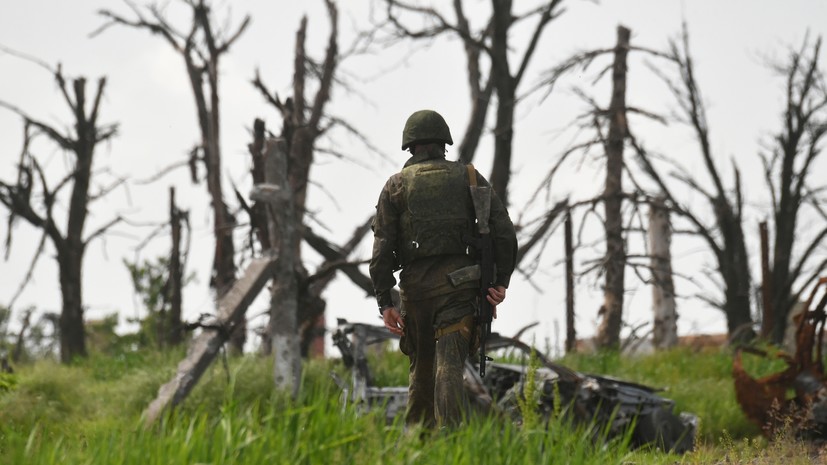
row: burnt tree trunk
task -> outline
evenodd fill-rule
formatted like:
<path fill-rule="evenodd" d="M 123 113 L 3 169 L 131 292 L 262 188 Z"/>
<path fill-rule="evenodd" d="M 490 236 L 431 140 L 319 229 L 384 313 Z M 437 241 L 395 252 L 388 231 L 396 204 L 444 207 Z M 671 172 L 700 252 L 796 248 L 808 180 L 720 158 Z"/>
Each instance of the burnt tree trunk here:
<path fill-rule="evenodd" d="M 508 207 L 508 187 L 511 176 L 512 154 L 514 131 L 514 116 L 516 105 L 516 93 L 546 25 L 552 20 L 556 8 L 561 0 L 549 0 L 542 9 L 537 9 L 538 21 L 516 71 L 512 73 L 508 58 L 509 48 L 508 36 L 515 19 L 512 13 L 512 0 L 492 0 L 492 30 L 490 52 L 491 64 L 491 74 L 486 89 L 488 93 L 492 81 L 498 99 L 494 135 L 494 158 L 490 180 L 492 187 L 504 204 Z M 488 94 L 481 93 L 480 103 L 487 103 Z M 479 124 L 484 124 L 484 119 L 478 117 Z"/>
<path fill-rule="evenodd" d="M 767 338 L 772 335 L 774 322 L 772 280 L 772 269 L 770 264 L 769 247 L 769 234 L 767 222 L 764 221 L 759 224 L 759 230 L 761 253 L 761 266 L 762 278 L 761 287 L 762 309 L 762 322 L 760 334 L 762 338 Z"/>
<path fill-rule="evenodd" d="M 658 198 L 651 204 L 649 218 L 649 236 L 652 278 L 652 301 L 654 321 L 653 330 L 653 344 L 656 349 L 666 349 L 676 346 L 678 341 L 677 328 L 677 317 L 674 284 L 671 260 L 671 244 L 672 230 L 668 211 L 663 198 Z"/>
<path fill-rule="evenodd" d="M 512 0 L 492 0 L 493 13 L 492 56 L 492 70 L 498 104 L 497 108 L 494 135 L 494 158 L 490 180 L 492 187 L 504 204 L 508 206 L 507 187 L 510 180 L 511 168 L 511 153 L 513 134 L 513 124 L 516 86 L 514 78 L 510 74 L 508 59 L 508 31 L 511 25 L 512 18 L 511 14 Z"/>
<path fill-rule="evenodd" d="M 566 281 L 566 334 L 565 349 L 566 353 L 573 353 L 576 349 L 575 310 L 574 281 L 574 253 L 571 211 L 567 209 L 564 226 L 565 243 Z"/>
<path fill-rule="evenodd" d="M 603 198 L 605 211 L 606 253 L 604 260 L 605 272 L 604 302 L 601 309 L 602 317 L 596 336 L 597 346 L 604 349 L 619 347 L 624 295 L 624 279 L 626 259 L 625 243 L 623 235 L 622 202 L 622 184 L 624 140 L 626 136 L 626 86 L 627 60 L 630 38 L 630 30 L 620 25 L 617 30 L 617 42 L 612 73 L 613 82 L 612 97 L 609 109 L 609 132 L 605 147 L 607 160 L 606 165 L 606 180 Z"/>
<path fill-rule="evenodd" d="M 177 346 L 183 341 L 183 328 L 181 316 L 182 306 L 182 278 L 181 249 L 180 249 L 183 213 L 175 204 L 175 188 L 170 186 L 170 203 L 171 249 L 168 267 L 167 297 L 169 305 L 169 311 L 167 316 L 165 340 L 168 346 Z"/>
<path fill-rule="evenodd" d="M 301 361 L 299 345 L 297 318 L 298 312 L 298 289 L 294 248 L 297 247 L 298 225 L 292 188 L 288 180 L 288 157 L 284 141 L 280 139 L 271 139 L 266 142 L 265 155 L 265 179 L 268 186 L 272 187 L 273 191 L 268 207 L 268 228 L 270 235 L 271 250 L 277 257 L 271 290 L 271 310 L 269 330 L 274 358 L 274 379 L 276 388 L 297 395 L 301 374 Z"/>
<path fill-rule="evenodd" d="M 87 355 L 85 343 L 85 335 L 82 298 L 82 271 L 83 247 L 72 247 L 67 245 L 65 250 L 58 250 L 58 258 L 62 304 L 62 311 L 59 318 L 61 359 L 62 363 L 69 363 L 77 356 L 85 357 Z"/>
<path fill-rule="evenodd" d="M 754 335 L 750 301 L 751 285 L 751 278 L 741 216 L 743 205 L 741 190 L 740 175 L 736 169 L 735 180 L 735 186 L 736 198 L 734 207 L 725 197 L 721 196 L 714 200 L 715 213 L 720 230 L 724 245 L 722 252 L 723 260 L 719 260 L 721 268 L 721 274 L 725 283 L 725 306 L 724 310 L 727 316 L 728 333 L 732 342 L 742 342 L 752 339 Z"/>

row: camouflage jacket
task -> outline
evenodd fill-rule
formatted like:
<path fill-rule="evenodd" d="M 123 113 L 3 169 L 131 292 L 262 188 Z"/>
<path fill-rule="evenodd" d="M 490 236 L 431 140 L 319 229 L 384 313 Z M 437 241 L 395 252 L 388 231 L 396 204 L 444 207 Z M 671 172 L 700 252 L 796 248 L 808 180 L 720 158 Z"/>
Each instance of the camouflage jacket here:
<path fill-rule="evenodd" d="M 405 187 L 400 172 L 389 178 L 380 194 L 373 223 L 374 239 L 373 252 L 370 264 L 370 273 L 380 309 L 392 304 L 390 291 L 397 283 L 393 273 L 399 268 L 398 255 L 399 245 L 400 217 L 407 208 Z M 400 274 L 400 289 L 403 300 L 417 300 L 451 292 L 459 288 L 478 287 L 478 281 L 455 287 L 448 281 L 447 274 L 458 269 L 475 263 L 474 258 L 464 254 L 452 254 L 421 258 L 405 265 Z M 495 285 L 508 286 L 516 264 L 517 241 L 514 226 L 502 202 L 492 191 L 490 222 L 496 268 Z M 405 168 L 414 164 L 443 160 L 426 154 L 412 156 L 405 164 Z M 489 186 L 487 180 L 475 170 L 478 186 Z"/>

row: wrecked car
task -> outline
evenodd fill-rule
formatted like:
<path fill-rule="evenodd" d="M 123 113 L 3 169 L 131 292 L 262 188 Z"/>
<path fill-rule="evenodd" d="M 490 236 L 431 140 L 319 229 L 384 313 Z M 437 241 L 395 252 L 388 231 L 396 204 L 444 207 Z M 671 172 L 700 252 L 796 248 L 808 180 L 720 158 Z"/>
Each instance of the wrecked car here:
<path fill-rule="evenodd" d="M 518 339 L 526 327 L 511 339 L 493 332 L 487 343 L 489 353 L 510 349 L 528 360 L 533 352 L 539 365 L 533 375 L 538 396 L 536 408 L 546 421 L 557 411 L 569 416 L 574 424 L 594 424 L 597 431 L 607 431 L 610 437 L 620 436 L 632 427 L 631 441 L 632 447 L 653 446 L 665 451 L 684 453 L 693 450 L 697 428 L 697 417 L 690 413 L 674 413 L 674 401 L 659 396 L 655 388 L 602 376 L 580 373 L 552 361 Z M 342 401 L 363 408 L 384 408 L 386 419 L 389 423 L 405 412 L 408 393 L 407 386 L 375 387 L 366 355 L 371 346 L 384 347 L 384 342 L 398 338 L 381 326 L 350 322 L 340 319 L 333 337 L 334 343 L 341 353 L 344 365 L 352 370 L 350 383 L 337 378 L 336 381 L 343 390 Z M 499 412 L 519 423 L 521 418 L 518 400 L 524 391 L 529 366 L 525 364 L 488 362 L 486 378 L 480 378 L 473 356 L 468 358 L 464 374 L 464 384 L 473 408 L 483 412 Z M 555 399 L 559 399 L 559 406 L 555 406 Z"/>

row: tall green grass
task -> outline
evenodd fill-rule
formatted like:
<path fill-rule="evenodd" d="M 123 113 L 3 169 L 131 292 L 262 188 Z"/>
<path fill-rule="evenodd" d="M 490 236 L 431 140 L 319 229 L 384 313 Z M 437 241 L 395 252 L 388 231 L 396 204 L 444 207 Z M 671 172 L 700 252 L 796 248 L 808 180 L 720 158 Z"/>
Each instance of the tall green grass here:
<path fill-rule="evenodd" d="M 607 374 L 651 385 L 670 387 L 665 395 L 677 401 L 677 409 L 694 412 L 702 418 L 698 452 L 682 457 L 651 451 L 629 451 L 628 437 L 607 441 L 603 433 L 587 426 L 574 427 L 564 418 L 556 417 L 548 424 L 536 422 L 520 426 L 499 418 L 471 418 L 462 429 L 429 432 L 397 424 L 386 426 L 382 412 L 359 414 L 350 406 L 344 409 L 340 402 L 341 393 L 329 374 L 334 370 L 347 380 L 347 372 L 334 360 L 305 363 L 301 393 L 293 400 L 272 391 L 271 360 L 251 356 L 231 360 L 226 370 L 221 362 L 214 364 L 184 404 L 151 428 L 144 427 L 140 413 L 173 372 L 181 353 L 166 354 L 146 352 L 107 357 L 95 356 L 69 367 L 47 362 L 21 368 L 0 394 L 0 465 L 13 464 L 271 464 L 357 463 L 362 464 L 510 464 L 543 463 L 588 464 L 653 463 L 742 463 L 730 457 L 748 457 L 768 463 L 790 449 L 778 453 L 757 437 L 757 429 L 748 424 L 738 408 L 732 392 L 731 359 L 726 353 L 705 353 L 677 350 L 632 360 L 612 354 L 567 357 L 563 363 L 581 371 Z M 371 364 L 379 384 L 399 385 L 407 382 L 407 360 L 393 352 L 371 355 Z"/>

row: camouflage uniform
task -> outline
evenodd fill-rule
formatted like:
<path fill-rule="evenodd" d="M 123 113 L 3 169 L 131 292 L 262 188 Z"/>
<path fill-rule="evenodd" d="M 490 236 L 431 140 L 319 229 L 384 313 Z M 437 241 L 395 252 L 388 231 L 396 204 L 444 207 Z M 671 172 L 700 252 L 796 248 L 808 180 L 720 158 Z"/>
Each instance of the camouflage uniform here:
<path fill-rule="evenodd" d="M 429 198 L 433 208 L 465 209 L 470 220 L 461 234 L 474 234 L 473 207 L 468 190 L 468 175 L 464 165 L 445 160 L 441 150 L 428 153 L 417 153 L 406 162 L 403 171 L 392 176 L 386 183 L 380 195 L 373 225 L 374 241 L 370 270 L 380 309 L 392 305 L 390 292 L 396 283 L 393 272 L 401 266 L 400 280 L 401 312 L 405 325 L 399 348 L 410 358 L 409 396 L 406 423 L 421 423 L 427 426 L 460 424 L 467 401 L 463 384 L 464 363 L 475 343 L 476 329 L 473 318 L 477 307 L 479 280 L 452 285 L 447 274 L 475 263 L 475 259 L 467 253 L 467 247 L 447 253 L 428 255 L 428 244 L 439 238 L 417 236 L 425 256 L 406 253 L 405 215 L 411 209 L 404 175 L 414 169 L 461 169 L 465 174 L 454 181 L 452 186 L 430 186 Z M 513 224 L 500 200 L 492 194 L 490 223 L 497 267 L 495 285 L 507 287 L 515 265 L 517 243 Z M 474 170 L 478 186 L 488 186 L 487 181 Z M 442 250 L 448 250 L 452 247 L 443 245 Z M 446 334 L 438 334 L 447 328 Z M 430 236 L 441 234 L 435 231 Z"/>

